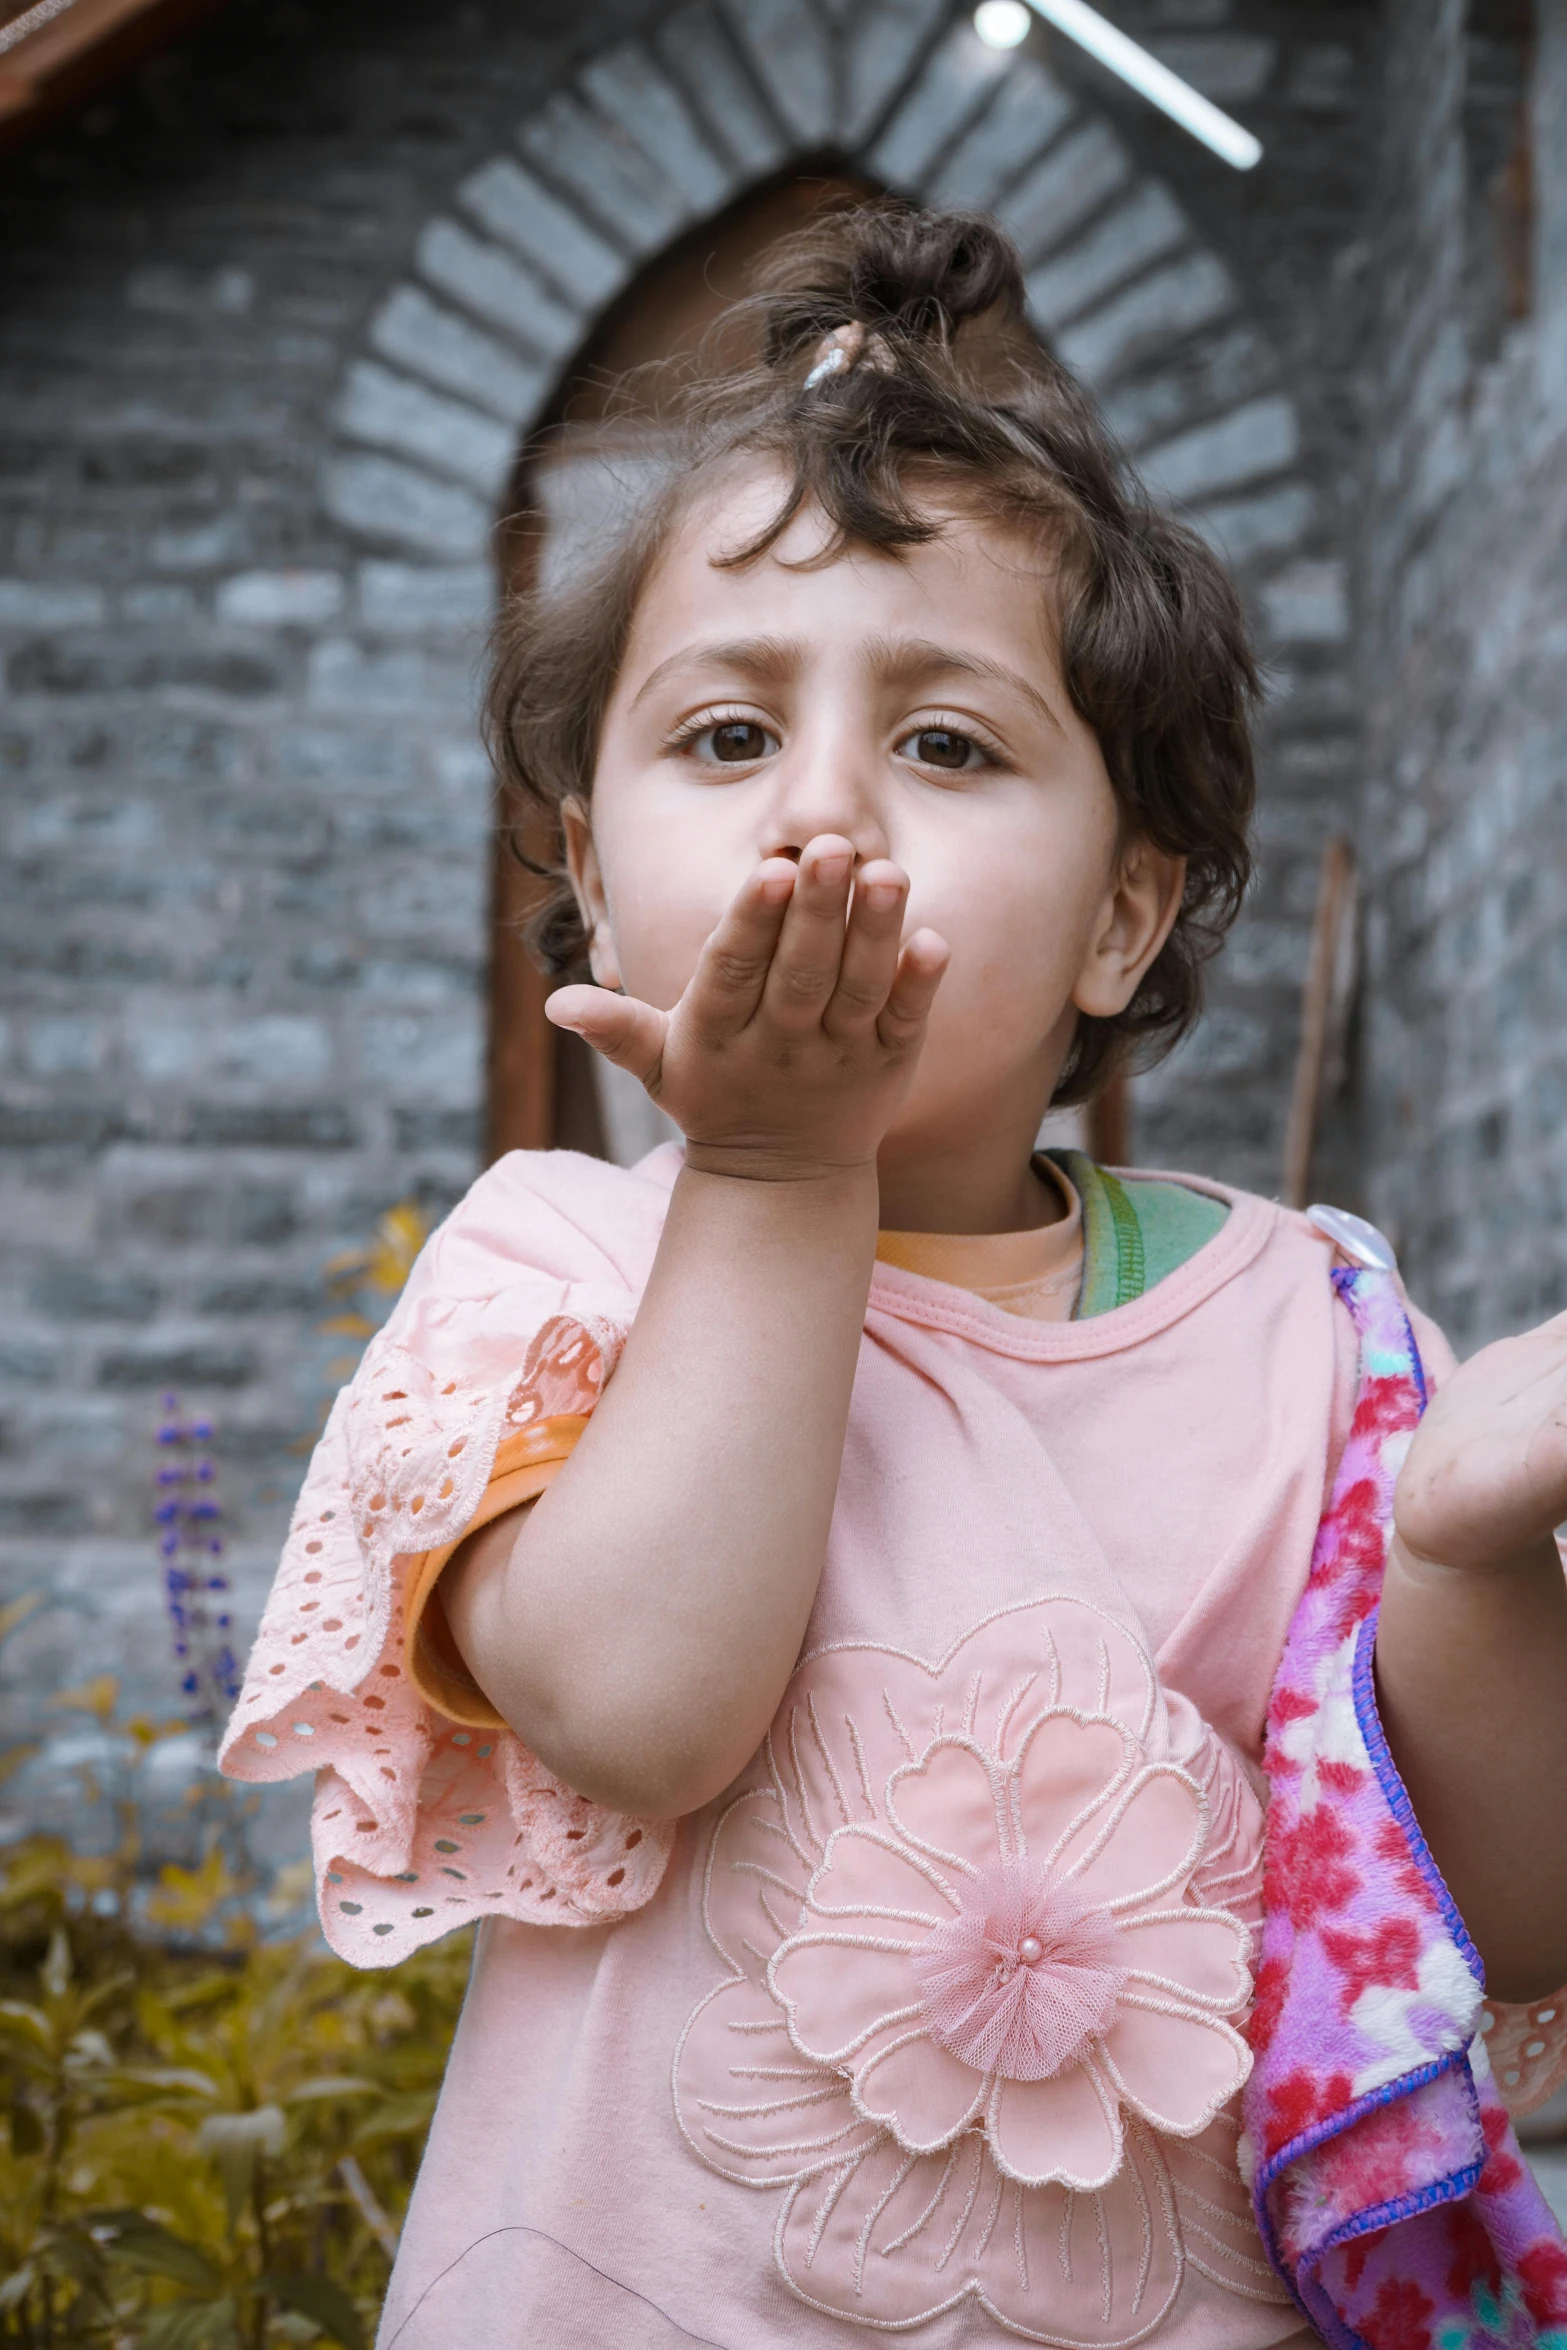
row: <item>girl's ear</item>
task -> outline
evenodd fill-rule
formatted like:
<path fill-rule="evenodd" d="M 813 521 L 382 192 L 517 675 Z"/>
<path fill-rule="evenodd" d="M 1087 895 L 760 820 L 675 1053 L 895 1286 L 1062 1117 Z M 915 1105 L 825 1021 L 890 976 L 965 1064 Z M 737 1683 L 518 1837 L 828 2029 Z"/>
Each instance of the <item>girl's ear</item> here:
<path fill-rule="evenodd" d="M 619 992 L 623 985 L 603 881 L 587 808 L 575 798 L 563 804 L 562 817 L 568 873 L 587 936 L 590 966 L 597 985 Z"/>
<path fill-rule="evenodd" d="M 1169 935 L 1180 908 L 1187 869 L 1185 858 L 1164 853 L 1145 839 L 1137 839 L 1124 852 L 1111 887 L 1103 902 L 1085 961 L 1071 997 L 1080 1013 L 1111 1019 L 1125 1009 Z"/>

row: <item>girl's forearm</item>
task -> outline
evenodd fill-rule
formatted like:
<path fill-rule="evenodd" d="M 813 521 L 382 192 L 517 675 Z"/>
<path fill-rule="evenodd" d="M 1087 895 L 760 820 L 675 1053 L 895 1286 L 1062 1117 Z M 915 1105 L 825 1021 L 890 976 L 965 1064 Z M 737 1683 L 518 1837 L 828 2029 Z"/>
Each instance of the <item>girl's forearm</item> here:
<path fill-rule="evenodd" d="M 874 1165 L 775 1182 L 686 1168 L 678 1178 L 657 1259 L 621 1362 L 571 1460 L 524 1518 L 483 1530 L 450 1565 L 441 1587 L 453 1633 L 479 1685 L 532 1751 L 573 1788 L 621 1809 L 658 1817 L 695 1809 L 729 1783 L 759 1743 L 797 1658 L 825 1554 L 875 1246 L 878 1186 Z"/>
<path fill-rule="evenodd" d="M 1567 1983 L 1567 1588 L 1554 1542 L 1543 1542 L 1522 1559 L 1494 1569 L 1450 1568 L 1416 1556 L 1394 1538 L 1378 1627 L 1376 1666 L 1379 1702 L 1390 1745 L 1427 1840 L 1486 1966 L 1488 1988 L 1496 1998 L 1519 2001 L 1542 1998 Z"/>

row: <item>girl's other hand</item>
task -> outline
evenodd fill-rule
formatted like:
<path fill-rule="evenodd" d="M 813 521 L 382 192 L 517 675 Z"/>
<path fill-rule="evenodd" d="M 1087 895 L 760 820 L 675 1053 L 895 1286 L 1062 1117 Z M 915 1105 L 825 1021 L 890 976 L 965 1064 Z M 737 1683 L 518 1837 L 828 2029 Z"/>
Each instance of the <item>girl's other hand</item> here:
<path fill-rule="evenodd" d="M 1494 1572 L 1551 1558 L 1551 1530 L 1567 1517 L 1567 1318 L 1566 1313 L 1523 1335 L 1494 1343 L 1471 1358 L 1444 1383 L 1417 1431 L 1399 1478 L 1395 1498 L 1395 1527 L 1406 1554 L 1446 1568 Z"/>
<path fill-rule="evenodd" d="M 856 874 L 853 844 L 838 835 L 811 839 L 798 860 L 770 857 L 748 879 L 709 938 L 689 986 L 670 1012 L 592 986 L 567 986 L 548 998 L 548 1016 L 634 1075 L 687 1136 L 687 1163 L 708 1172 L 771 1180 L 799 1180 L 873 1164 L 880 1141 L 911 1079 L 949 952 L 944 940 L 925 928 L 902 942 L 909 878 L 887 859 L 868 862 Z"/>
<path fill-rule="evenodd" d="M 1487 1993 L 1506 2002 L 1553 1998 L 1567 1976 L 1567 1849 L 1560 1798 L 1567 1776 L 1567 1587 L 1551 1529 L 1567 1515 L 1567 1318 L 1566 1314 L 1532 1332 L 1488 1346 L 1448 1377 L 1414 1436 L 1395 1489 L 1395 1524 L 1376 1637 L 1376 1675 L 1382 1722 L 1417 1818 L 1484 1964 Z"/>

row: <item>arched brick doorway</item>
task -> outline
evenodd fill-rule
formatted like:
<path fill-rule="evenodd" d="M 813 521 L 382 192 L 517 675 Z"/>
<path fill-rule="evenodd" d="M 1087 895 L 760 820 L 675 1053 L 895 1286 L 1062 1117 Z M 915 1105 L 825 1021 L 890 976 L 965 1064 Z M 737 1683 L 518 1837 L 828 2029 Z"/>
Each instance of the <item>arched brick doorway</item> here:
<path fill-rule="evenodd" d="M 1023 251 L 1031 323 L 1090 385 L 1145 475 L 1225 551 L 1267 634 L 1307 666 L 1318 707 L 1353 700 L 1334 527 L 1317 502 L 1291 384 L 1243 285 L 1163 179 L 1140 164 L 1088 85 L 1067 85 L 1035 58 L 986 51 L 944 0 L 840 0 L 831 24 L 805 1 L 691 0 L 661 32 L 608 47 L 520 122 L 514 139 L 465 174 L 411 241 L 406 275 L 382 295 L 343 377 L 319 480 L 325 517 L 377 559 L 365 565 L 370 618 L 386 604 L 403 637 L 425 627 L 421 727 L 433 767 L 474 790 L 471 652 L 454 657 L 450 610 L 495 558 L 495 517 L 512 502 L 518 447 L 559 411 L 562 376 L 610 363 L 617 326 L 682 258 L 681 236 L 709 242 L 747 198 L 821 172 L 930 201 L 990 208 Z M 1320 759 L 1314 745 L 1274 764 L 1265 730 L 1264 761 L 1274 811 L 1259 931 L 1243 920 L 1195 1047 L 1139 1093 L 1154 1156 L 1205 1165 L 1213 1111 L 1226 1119 L 1238 1178 L 1271 1185 L 1283 1099 L 1276 1066 L 1298 1019 L 1298 977 L 1268 923 L 1313 886 Z M 537 1048 L 530 1122 L 515 1122 L 525 1094 L 505 1079 L 494 1139 L 548 1139 L 572 1100 L 572 1078 Z M 480 1001 L 450 1060 L 479 1073 Z M 517 1053 L 543 1034 L 542 994 L 509 1039 Z M 482 873 L 453 866 L 448 885 L 466 894 Z"/>

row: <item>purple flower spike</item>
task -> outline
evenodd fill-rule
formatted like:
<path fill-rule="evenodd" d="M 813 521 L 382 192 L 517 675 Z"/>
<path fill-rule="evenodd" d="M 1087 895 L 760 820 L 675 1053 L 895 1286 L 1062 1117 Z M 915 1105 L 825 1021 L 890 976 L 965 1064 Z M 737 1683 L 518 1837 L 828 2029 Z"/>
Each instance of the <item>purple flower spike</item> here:
<path fill-rule="evenodd" d="M 212 1572 L 211 1561 L 223 1553 L 222 1506 L 216 1493 L 216 1464 L 197 1449 L 213 1442 L 213 1424 L 207 1419 L 183 1420 L 177 1395 L 163 1397 L 164 1422 L 156 1430 L 156 1443 L 166 1457 L 155 1466 L 153 1522 L 160 1531 L 158 1550 L 164 1565 L 164 1602 L 179 1679 L 193 1728 L 213 1729 L 239 1693 L 238 1671 L 227 1637 L 232 1617 L 217 1611 L 210 1596 L 229 1592 L 227 1576 Z"/>

